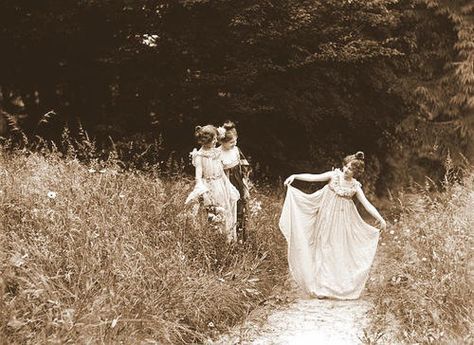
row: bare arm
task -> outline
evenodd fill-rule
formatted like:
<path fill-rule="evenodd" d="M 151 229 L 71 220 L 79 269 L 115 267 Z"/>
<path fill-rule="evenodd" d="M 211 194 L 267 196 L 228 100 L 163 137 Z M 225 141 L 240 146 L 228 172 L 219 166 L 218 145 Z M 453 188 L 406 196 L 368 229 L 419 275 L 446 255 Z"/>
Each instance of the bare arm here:
<path fill-rule="evenodd" d="M 333 171 L 329 171 L 324 173 L 318 174 L 310 174 L 306 173 L 300 174 L 296 174 L 292 175 L 285 180 L 284 185 L 290 185 L 295 179 L 298 180 L 310 182 L 322 182 L 327 181 L 331 179 L 333 175 Z"/>
<path fill-rule="evenodd" d="M 378 221 L 379 221 L 382 229 L 383 231 L 386 227 L 386 222 L 377 210 L 368 200 L 360 187 L 357 187 L 357 190 L 356 195 L 358 199 L 364 207 L 368 212 L 370 214 Z"/>
<path fill-rule="evenodd" d="M 198 184 L 202 183 L 202 159 L 200 156 L 196 156 L 198 157 L 195 157 L 195 175 L 196 183 Z"/>

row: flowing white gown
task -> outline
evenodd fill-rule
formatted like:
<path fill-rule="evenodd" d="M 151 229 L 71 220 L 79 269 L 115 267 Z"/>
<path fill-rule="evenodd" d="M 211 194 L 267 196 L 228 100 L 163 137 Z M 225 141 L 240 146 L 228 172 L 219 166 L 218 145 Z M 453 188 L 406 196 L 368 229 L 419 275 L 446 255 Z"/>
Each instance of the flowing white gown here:
<path fill-rule="evenodd" d="M 196 166 L 196 158 L 201 157 L 202 175 L 202 182 L 197 184 L 193 190 L 188 196 L 185 202 L 187 204 L 193 201 L 198 200 L 200 196 L 206 195 L 207 206 L 213 206 L 222 210 L 223 222 L 219 230 L 226 235 L 228 241 L 236 241 L 237 203 L 240 197 L 238 190 L 231 184 L 223 169 L 222 156 L 222 151 L 219 147 L 208 150 L 193 150 L 191 154 L 193 166 Z"/>
<path fill-rule="evenodd" d="M 288 188 L 279 224 L 280 228 L 288 243 L 288 256 L 289 268 L 292 276 L 305 293 L 311 296 L 321 296 L 340 299 L 355 299 L 359 298 L 367 279 L 376 252 L 379 235 L 379 231 L 364 221 L 359 214 L 352 198 L 361 184 L 353 178 L 351 186 L 342 186 L 343 174 L 340 170 L 335 170 L 329 184 L 312 194 L 307 194 L 291 186 Z"/>

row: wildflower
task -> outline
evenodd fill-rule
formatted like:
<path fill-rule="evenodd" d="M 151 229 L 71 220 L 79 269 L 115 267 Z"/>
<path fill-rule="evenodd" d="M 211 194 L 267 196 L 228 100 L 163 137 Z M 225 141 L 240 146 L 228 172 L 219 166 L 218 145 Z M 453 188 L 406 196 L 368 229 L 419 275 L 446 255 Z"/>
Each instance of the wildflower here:
<path fill-rule="evenodd" d="M 217 279 L 221 282 L 225 282 L 225 279 L 221 278 L 219 278 Z"/>
<path fill-rule="evenodd" d="M 261 203 L 260 201 L 253 201 L 255 202 L 251 202 L 250 206 L 250 210 L 251 214 L 255 216 L 256 215 L 262 210 Z"/>
<path fill-rule="evenodd" d="M 106 173 L 107 170 L 106 169 L 103 169 L 99 170 L 99 173 L 104 174 L 102 173 Z"/>
<path fill-rule="evenodd" d="M 21 267 L 25 262 L 25 258 L 29 257 L 28 256 L 28 254 L 20 255 L 19 253 L 15 253 L 10 260 L 10 262 L 13 266 L 17 267 Z"/>
<path fill-rule="evenodd" d="M 120 193 L 119 196 L 120 198 L 124 198 L 126 196 L 124 194 Z"/>
<path fill-rule="evenodd" d="M 15 316 L 8 322 L 7 326 L 8 326 L 14 329 L 18 329 L 26 325 L 26 322 L 20 321 L 22 320 L 17 320 Z"/>
<path fill-rule="evenodd" d="M 49 191 L 47 194 L 48 198 L 53 199 L 55 199 L 57 195 L 57 193 L 53 191 Z"/>
<path fill-rule="evenodd" d="M 423 262 L 427 261 L 427 259 L 428 258 L 424 257 L 421 259 Z"/>
<path fill-rule="evenodd" d="M 395 233 L 394 230 L 391 230 L 389 233 L 392 235 Z"/>
<path fill-rule="evenodd" d="M 87 170 L 89 171 L 87 172 L 91 173 L 95 173 L 97 171 L 95 169 L 91 168 Z"/>
<path fill-rule="evenodd" d="M 387 244 L 384 242 L 382 242 L 381 245 L 384 246 Z"/>
<path fill-rule="evenodd" d="M 212 321 L 208 323 L 208 327 L 210 328 L 214 328 L 215 326 L 213 322 Z"/>
<path fill-rule="evenodd" d="M 395 235 L 394 240 L 397 240 L 398 238 L 398 236 L 396 236 Z"/>
<path fill-rule="evenodd" d="M 436 273 L 436 269 L 432 269 L 431 272 L 432 273 Z"/>

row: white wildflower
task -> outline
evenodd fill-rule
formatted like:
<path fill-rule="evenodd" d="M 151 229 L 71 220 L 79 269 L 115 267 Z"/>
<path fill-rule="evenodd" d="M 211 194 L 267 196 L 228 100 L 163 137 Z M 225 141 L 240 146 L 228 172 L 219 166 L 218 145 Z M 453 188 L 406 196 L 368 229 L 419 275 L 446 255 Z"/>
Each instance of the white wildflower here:
<path fill-rule="evenodd" d="M 105 168 L 100 170 L 99 169 L 99 173 L 102 173 L 100 174 L 106 173 L 107 170 Z"/>
<path fill-rule="evenodd" d="M 257 215 L 262 209 L 261 202 L 256 200 L 254 201 L 252 200 L 250 204 L 250 211 L 253 216 Z"/>
<path fill-rule="evenodd" d="M 97 171 L 95 169 L 91 168 L 87 170 L 89 171 L 87 172 L 91 173 L 95 173 Z"/>
<path fill-rule="evenodd" d="M 10 262 L 13 266 L 17 267 L 21 267 L 25 262 L 25 260 L 28 256 L 28 254 L 20 255 L 22 254 L 16 253 L 10 258 Z"/>
<path fill-rule="evenodd" d="M 47 194 L 48 198 L 53 199 L 55 199 L 57 195 L 57 193 L 53 191 L 49 191 Z"/>
<path fill-rule="evenodd" d="M 389 233 L 392 235 L 395 233 L 394 230 L 391 230 Z"/>
<path fill-rule="evenodd" d="M 423 262 L 427 261 L 427 259 L 428 258 L 424 257 L 421 259 Z"/>
<path fill-rule="evenodd" d="M 215 326 L 213 322 L 212 321 L 208 323 L 208 327 L 210 328 L 214 328 Z"/>

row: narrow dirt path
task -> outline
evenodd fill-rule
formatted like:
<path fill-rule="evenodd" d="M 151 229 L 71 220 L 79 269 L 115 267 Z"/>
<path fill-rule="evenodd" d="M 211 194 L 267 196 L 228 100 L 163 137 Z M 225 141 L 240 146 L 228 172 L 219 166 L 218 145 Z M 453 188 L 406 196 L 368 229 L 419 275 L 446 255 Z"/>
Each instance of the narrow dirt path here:
<path fill-rule="evenodd" d="M 242 344 L 266 345 L 271 344 L 329 344 L 333 345 L 338 344 L 362 344 L 361 340 L 363 336 L 362 331 L 367 324 L 366 313 L 370 307 L 370 303 L 366 300 L 348 301 L 308 299 L 299 299 L 285 309 L 275 312 L 268 317 L 267 322 L 258 337 Z"/>
<path fill-rule="evenodd" d="M 244 323 L 216 341 L 208 343 L 214 345 L 327 345 L 346 345 L 373 344 L 372 340 L 367 341 L 364 335 L 364 330 L 369 324 L 370 320 L 367 315 L 372 305 L 370 291 L 365 290 L 360 299 L 345 301 L 330 299 L 321 299 L 307 298 L 302 296 L 294 283 L 289 279 L 283 288 L 275 294 L 280 301 L 271 302 L 260 311 L 255 310 L 261 314 L 250 315 Z M 384 339 L 380 339 L 377 344 L 396 344 L 395 340 L 388 342 Z M 382 258 L 380 251 L 376 258 L 372 272 Z M 384 279 L 373 273 L 371 280 Z M 292 301 L 284 306 L 281 306 L 281 300 Z M 393 339 L 387 329 L 386 337 Z"/>
<path fill-rule="evenodd" d="M 255 345 L 304 345 L 308 344 L 350 345 L 363 344 L 364 330 L 368 322 L 366 314 L 371 305 L 369 297 L 353 301 L 344 301 L 325 299 L 308 299 L 296 296 L 296 300 L 284 307 L 277 308 L 269 313 L 263 325 L 249 320 L 239 327 L 211 344 L 216 345 L 232 345 L 236 344 Z"/>

